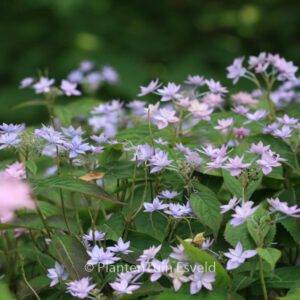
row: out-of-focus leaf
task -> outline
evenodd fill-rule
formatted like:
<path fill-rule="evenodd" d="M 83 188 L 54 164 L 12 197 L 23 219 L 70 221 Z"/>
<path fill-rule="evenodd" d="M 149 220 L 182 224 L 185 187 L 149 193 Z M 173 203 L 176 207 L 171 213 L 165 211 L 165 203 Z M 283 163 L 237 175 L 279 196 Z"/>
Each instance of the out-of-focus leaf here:
<path fill-rule="evenodd" d="M 258 255 L 270 265 L 272 269 L 274 269 L 277 262 L 281 256 L 281 251 L 277 249 L 273 248 L 256 248 Z"/>

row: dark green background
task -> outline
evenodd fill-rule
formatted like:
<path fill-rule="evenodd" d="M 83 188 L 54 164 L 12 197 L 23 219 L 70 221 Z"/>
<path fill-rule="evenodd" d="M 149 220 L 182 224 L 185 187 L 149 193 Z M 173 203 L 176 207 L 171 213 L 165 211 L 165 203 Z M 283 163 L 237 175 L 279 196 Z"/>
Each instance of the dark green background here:
<path fill-rule="evenodd" d="M 36 123 L 44 120 L 44 111 L 39 108 L 28 108 L 21 110 L 10 110 L 13 106 L 23 101 L 36 98 L 31 91 L 21 91 L 17 89 L 20 78 L 36 74 L 38 69 L 48 69 L 51 76 L 60 80 L 83 59 L 91 59 L 100 64 L 110 64 L 119 71 L 121 78 L 120 84 L 100 91 L 98 98 L 109 99 L 115 96 L 125 100 L 133 99 L 138 91 L 138 86 L 146 83 L 150 79 L 158 77 L 164 80 L 182 81 L 189 73 L 197 73 L 222 80 L 226 84 L 230 84 L 225 78 L 225 67 L 237 56 L 255 54 L 262 50 L 279 53 L 300 66 L 300 1 L 290 1 L 268 0 L 246 2 L 240 1 L 152 0 L 12 0 L 0 0 L 1 41 L 0 48 L 0 80 L 1 84 L 0 95 L 0 121 Z M 62 101 L 71 101 L 69 98 Z"/>

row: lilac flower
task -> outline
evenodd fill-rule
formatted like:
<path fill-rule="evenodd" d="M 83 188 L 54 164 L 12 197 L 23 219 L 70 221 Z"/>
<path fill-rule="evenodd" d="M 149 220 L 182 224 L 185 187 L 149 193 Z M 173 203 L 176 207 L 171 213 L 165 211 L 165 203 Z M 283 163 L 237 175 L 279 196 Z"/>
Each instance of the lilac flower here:
<path fill-rule="evenodd" d="M 203 161 L 202 159 L 196 151 L 191 151 L 186 154 L 185 153 L 185 158 L 188 164 L 191 168 L 195 169 L 199 168 L 201 164 Z"/>
<path fill-rule="evenodd" d="M 170 200 L 178 196 L 179 194 L 178 192 L 174 191 L 165 190 L 161 192 L 160 197 L 165 198 Z"/>
<path fill-rule="evenodd" d="M 79 280 L 75 280 L 68 283 L 66 283 L 67 287 L 67 292 L 71 294 L 71 295 L 80 299 L 83 299 L 87 297 L 90 291 L 94 289 L 97 286 L 94 284 L 90 284 L 90 278 L 88 277 L 84 277 Z"/>
<path fill-rule="evenodd" d="M 89 230 L 89 233 L 84 235 L 83 239 L 86 241 L 103 241 L 105 237 L 105 233 L 100 231 L 94 230 L 96 231 Z"/>
<path fill-rule="evenodd" d="M 0 125 L 0 134 L 3 133 L 14 133 L 18 134 L 22 133 L 25 129 L 25 125 L 23 124 L 10 124 L 2 123 L 4 124 Z"/>
<path fill-rule="evenodd" d="M 128 254 L 134 251 L 132 251 L 128 249 L 130 246 L 130 241 L 126 242 L 124 242 L 122 238 L 119 238 L 116 245 L 114 246 L 108 247 L 107 249 L 113 252 L 123 253 L 124 254 Z"/>
<path fill-rule="evenodd" d="M 227 204 L 220 206 L 221 210 L 221 214 L 223 214 L 234 208 L 238 203 L 239 201 L 235 195 L 234 197 L 229 200 L 228 204 Z"/>
<path fill-rule="evenodd" d="M 188 77 L 186 81 L 185 82 L 185 83 L 190 85 L 201 86 L 205 85 L 205 80 L 203 76 L 196 75 L 192 76 L 193 75 L 188 75 Z"/>
<path fill-rule="evenodd" d="M 133 100 L 135 101 L 131 101 L 128 105 L 127 103 L 127 107 L 131 109 L 133 113 L 134 114 L 138 116 L 139 116 L 143 115 L 144 111 L 144 108 L 146 104 L 146 102 L 137 100 Z"/>
<path fill-rule="evenodd" d="M 25 179 L 26 177 L 26 169 L 24 164 L 19 162 L 16 162 L 6 167 L 4 171 L 6 174 L 17 179 Z"/>
<path fill-rule="evenodd" d="M 46 140 L 49 143 L 55 145 L 63 145 L 65 142 L 61 133 L 55 130 L 51 126 L 47 127 L 43 125 L 44 126 L 40 129 L 37 129 L 34 131 L 35 135 Z"/>
<path fill-rule="evenodd" d="M 208 80 L 206 80 L 206 83 L 210 91 L 215 94 L 223 94 L 228 92 L 227 88 L 223 87 L 220 83 L 219 81 L 216 81 L 212 79 Z"/>
<path fill-rule="evenodd" d="M 141 91 L 138 95 L 139 96 L 144 96 L 155 91 L 156 90 L 162 85 L 160 84 L 158 79 L 152 81 L 147 85 L 149 86 L 142 86 L 140 87 Z"/>
<path fill-rule="evenodd" d="M 134 149 L 135 151 L 134 156 L 132 159 L 132 161 L 137 161 L 138 163 L 138 165 L 147 161 L 152 157 L 154 153 L 154 149 L 146 143 L 146 144 L 136 146 Z"/>
<path fill-rule="evenodd" d="M 242 127 L 236 128 L 238 127 L 234 128 L 233 127 L 233 131 L 238 139 L 243 139 L 244 137 L 249 135 L 251 131 L 250 130 L 250 129 Z"/>
<path fill-rule="evenodd" d="M 33 84 L 34 80 L 35 79 L 31 77 L 27 77 L 27 78 L 22 79 L 20 83 L 19 88 L 22 89 L 29 87 Z"/>
<path fill-rule="evenodd" d="M 172 246 L 169 246 L 172 248 L 172 252 L 169 256 L 174 259 L 183 262 L 187 262 L 189 259 L 188 255 L 185 253 L 185 249 L 184 248 L 181 244 L 176 247 Z"/>
<path fill-rule="evenodd" d="M 95 71 L 90 73 L 86 76 L 85 81 L 89 86 L 92 90 L 97 90 L 100 85 L 103 81 L 104 80 L 101 72 L 97 71 Z"/>
<path fill-rule="evenodd" d="M 100 264 L 107 265 L 113 264 L 120 259 L 119 257 L 115 257 L 115 253 L 111 252 L 108 248 L 106 251 L 101 247 L 100 249 L 97 245 L 93 247 L 91 251 L 87 251 L 87 252 L 90 257 L 90 258 L 87 263 L 87 264 L 92 265 Z"/>
<path fill-rule="evenodd" d="M 175 116 L 176 112 L 176 111 L 172 109 L 165 108 L 161 108 L 156 115 L 153 116 L 153 119 L 157 125 L 158 129 L 160 129 L 160 130 L 167 127 L 169 123 L 176 123 L 180 120 Z"/>
<path fill-rule="evenodd" d="M 51 89 L 51 87 L 54 83 L 55 80 L 53 79 L 49 79 L 46 77 L 41 77 L 39 81 L 35 84 L 33 86 L 37 94 L 44 93 L 49 93 Z"/>
<path fill-rule="evenodd" d="M 81 94 L 81 92 L 80 91 L 76 89 L 78 84 L 70 82 L 66 80 L 62 80 L 60 88 L 64 92 L 66 96 L 80 96 Z"/>
<path fill-rule="evenodd" d="M 178 204 L 180 203 L 170 203 L 168 206 L 167 210 L 165 210 L 165 213 L 171 215 L 175 218 L 181 218 L 190 214 L 191 212 L 191 210 L 189 206 Z"/>
<path fill-rule="evenodd" d="M 226 156 L 227 154 L 227 147 L 226 145 L 222 145 L 221 148 L 216 148 L 210 144 L 206 146 L 204 147 L 205 146 L 200 147 L 203 149 L 197 149 L 197 151 L 206 155 L 209 156 L 210 159 L 215 159 L 218 157 L 222 157 L 222 158 Z"/>
<path fill-rule="evenodd" d="M 266 59 L 267 57 L 265 52 L 260 53 L 258 56 L 250 56 L 248 62 L 250 69 L 253 68 L 258 67 L 256 66 L 261 65 L 263 64 L 267 61 Z"/>
<path fill-rule="evenodd" d="M 271 212 L 276 211 L 278 211 L 289 216 L 299 218 L 300 216 L 300 208 L 295 205 L 289 207 L 287 203 L 288 202 L 281 202 L 278 198 L 274 199 L 273 198 L 269 198 L 268 200 L 267 198 L 268 203 L 272 206 Z"/>
<path fill-rule="evenodd" d="M 283 125 L 281 129 L 275 129 L 273 133 L 274 136 L 277 137 L 284 139 L 290 138 L 292 135 L 292 130 L 289 126 L 285 125 Z"/>
<path fill-rule="evenodd" d="M 80 136 L 76 136 L 72 138 L 71 142 L 68 142 L 64 143 L 64 144 L 69 151 L 69 158 L 74 158 L 81 154 L 83 154 L 87 153 L 85 152 L 90 150 L 90 148 L 89 144 L 83 142 L 82 138 Z"/>
<path fill-rule="evenodd" d="M 240 225 L 244 223 L 248 218 L 250 216 L 257 210 L 259 206 L 253 207 L 254 203 L 255 202 L 249 201 L 242 203 L 241 206 L 236 206 L 235 209 L 235 214 L 232 215 L 233 218 L 231 219 L 230 224 L 235 227 Z"/>
<path fill-rule="evenodd" d="M 163 202 L 159 200 L 159 198 L 157 197 L 155 198 L 154 198 L 152 203 L 147 203 L 149 202 L 144 203 L 144 208 L 145 208 L 144 212 L 152 212 L 160 210 L 162 210 L 168 207 L 168 204 L 163 204 Z"/>
<path fill-rule="evenodd" d="M 249 153 L 257 154 L 261 155 L 270 149 L 270 145 L 264 146 L 264 145 L 261 141 L 257 144 L 252 143 L 251 145 L 251 149 L 250 147 Z"/>
<path fill-rule="evenodd" d="M 190 106 L 190 101 L 189 97 L 179 97 L 181 98 L 177 99 L 176 104 L 181 107 L 186 108 Z"/>
<path fill-rule="evenodd" d="M 226 269 L 229 270 L 235 269 L 245 262 L 245 260 L 254 256 L 257 254 L 256 250 L 249 250 L 243 251 L 243 247 L 241 243 L 239 241 L 234 249 L 229 249 L 229 252 L 224 253 L 225 256 L 229 258 L 229 259 L 227 262 L 227 264 Z"/>
<path fill-rule="evenodd" d="M 200 120 L 205 120 L 209 121 L 210 119 L 210 115 L 211 115 L 213 111 L 214 110 L 207 105 L 209 104 L 204 103 L 200 103 L 199 101 L 195 99 L 190 102 L 190 106 L 188 110 L 192 113 L 194 117 Z"/>
<path fill-rule="evenodd" d="M 74 128 L 72 125 L 67 128 L 62 127 L 61 129 L 65 136 L 70 138 L 74 138 L 76 136 L 81 136 L 85 133 L 84 132 L 80 126 L 78 128 Z"/>
<path fill-rule="evenodd" d="M 149 270 L 147 270 L 151 273 L 150 280 L 152 282 L 159 280 L 163 274 L 168 272 L 170 268 L 169 263 L 169 259 L 165 259 L 161 261 L 157 260 L 158 259 L 153 259 L 151 262 L 151 266 Z"/>
<path fill-rule="evenodd" d="M 154 142 L 161 145 L 167 145 L 170 143 L 167 141 L 165 141 L 161 138 L 157 138 L 159 139 L 154 139 Z"/>
<path fill-rule="evenodd" d="M 161 249 L 162 245 L 156 246 L 158 247 L 153 246 L 147 249 L 143 250 L 143 254 L 141 255 L 140 256 L 137 260 L 143 263 L 146 262 L 147 262 L 153 259 Z"/>
<path fill-rule="evenodd" d="M 119 78 L 119 76 L 115 69 L 110 66 L 104 66 L 101 73 L 104 80 L 105 81 L 111 84 L 114 84 L 118 82 Z"/>
<path fill-rule="evenodd" d="M 136 284 L 130 284 L 130 283 L 127 279 L 123 278 L 111 283 L 110 284 L 110 285 L 117 293 L 122 294 L 131 294 L 135 291 L 140 288 L 140 285 Z"/>
<path fill-rule="evenodd" d="M 96 135 L 92 135 L 91 138 L 93 140 L 97 143 L 105 143 L 107 140 L 107 135 L 106 137 L 104 133 L 102 133 L 98 136 Z"/>
<path fill-rule="evenodd" d="M 229 118 L 225 119 L 221 119 L 217 120 L 218 124 L 217 126 L 214 126 L 214 129 L 220 130 L 221 132 L 225 134 L 228 133 L 228 129 L 233 125 L 233 118 Z"/>
<path fill-rule="evenodd" d="M 284 125 L 290 126 L 295 125 L 299 122 L 299 119 L 295 118 L 293 118 L 289 117 L 286 113 L 282 118 L 279 117 L 277 118 L 278 122 Z"/>
<path fill-rule="evenodd" d="M 3 133 L 5 134 L 0 134 L 0 150 L 4 149 L 8 147 L 16 145 L 21 142 L 21 140 L 18 133 Z"/>
<path fill-rule="evenodd" d="M 231 176 L 237 176 L 241 174 L 243 170 L 244 169 L 249 167 L 252 165 L 249 163 L 243 163 L 243 157 L 236 156 L 233 158 L 228 158 L 229 162 L 224 166 L 222 167 L 225 169 L 231 170 L 230 171 Z"/>
<path fill-rule="evenodd" d="M 268 151 L 263 153 L 261 159 L 256 161 L 257 164 L 262 168 L 262 172 L 266 175 L 270 173 L 271 172 L 273 167 L 277 167 L 281 165 L 280 161 L 281 162 L 283 162 L 287 160 L 285 159 L 280 157 L 279 154 L 276 154 L 270 150 Z"/>
<path fill-rule="evenodd" d="M 55 262 L 55 267 L 53 268 L 48 269 L 48 272 L 47 277 L 51 279 L 50 287 L 52 287 L 58 284 L 60 279 L 62 280 L 66 280 L 68 278 L 68 274 L 64 271 L 64 266 L 60 264 L 57 262 Z"/>
<path fill-rule="evenodd" d="M 84 60 L 80 62 L 79 70 L 83 72 L 88 72 L 92 70 L 94 68 L 95 64 L 93 61 L 88 60 Z"/>
<path fill-rule="evenodd" d="M 289 62 L 287 61 L 283 58 L 279 58 L 275 61 L 274 66 L 279 72 L 278 79 L 279 80 L 283 81 L 286 80 L 292 80 L 296 79 L 295 75 L 296 71 L 297 73 L 298 67 L 294 66 L 293 62 Z"/>
<path fill-rule="evenodd" d="M 171 164 L 174 161 L 168 159 L 168 154 L 165 152 L 161 150 L 159 150 L 149 159 L 149 163 L 148 166 L 152 167 L 150 173 L 154 173 L 159 171 Z"/>
<path fill-rule="evenodd" d="M 173 99 L 177 99 L 181 97 L 180 93 L 179 93 L 181 86 L 176 84 L 172 82 L 171 81 L 168 85 L 160 89 L 158 89 L 158 94 L 162 96 L 161 100 L 162 102 L 169 101 Z"/>
<path fill-rule="evenodd" d="M 190 280 L 187 276 L 183 275 L 185 274 L 185 271 L 182 265 L 181 264 L 177 264 L 175 270 L 174 267 L 170 273 L 169 272 L 169 277 L 172 278 L 173 286 L 176 292 L 181 288 L 182 284 L 187 282 Z"/>
<path fill-rule="evenodd" d="M 249 119 L 243 124 L 247 124 L 253 121 L 257 121 L 263 118 L 268 114 L 266 110 L 258 110 L 253 113 L 246 113 L 246 117 Z"/>
<path fill-rule="evenodd" d="M 235 60 L 234 58 L 233 64 L 228 67 L 227 68 L 228 73 L 226 78 L 233 79 L 233 84 L 236 84 L 240 78 L 244 76 L 246 72 L 246 70 L 242 65 L 244 58 L 236 58 Z"/>
<path fill-rule="evenodd" d="M 71 72 L 67 77 L 67 79 L 71 82 L 78 83 L 82 83 L 84 81 L 84 77 L 83 73 L 79 70 L 75 70 Z"/>
<path fill-rule="evenodd" d="M 214 239 L 207 238 L 202 244 L 201 247 L 202 250 L 206 250 L 210 248 L 214 242 Z"/>
<path fill-rule="evenodd" d="M 240 105 L 238 106 L 236 106 L 231 110 L 241 115 L 246 115 L 246 113 L 250 110 L 244 106 Z"/>
<path fill-rule="evenodd" d="M 223 168 L 224 168 L 224 163 L 227 159 L 227 157 L 219 156 L 215 157 L 217 158 L 212 158 L 212 161 L 207 163 L 207 169 L 206 171 L 208 172 L 214 169 Z"/>
<path fill-rule="evenodd" d="M 215 272 L 204 272 L 201 265 L 196 264 L 195 266 L 195 270 L 193 274 L 189 276 L 189 278 L 191 282 L 190 289 L 190 293 L 193 295 L 197 293 L 204 287 L 209 290 L 212 290 L 212 284 L 215 280 L 216 274 Z"/>
<path fill-rule="evenodd" d="M 274 121 L 274 123 L 267 125 L 263 130 L 264 133 L 268 133 L 273 134 L 275 130 L 277 130 L 279 126 L 277 122 L 276 124 Z"/>

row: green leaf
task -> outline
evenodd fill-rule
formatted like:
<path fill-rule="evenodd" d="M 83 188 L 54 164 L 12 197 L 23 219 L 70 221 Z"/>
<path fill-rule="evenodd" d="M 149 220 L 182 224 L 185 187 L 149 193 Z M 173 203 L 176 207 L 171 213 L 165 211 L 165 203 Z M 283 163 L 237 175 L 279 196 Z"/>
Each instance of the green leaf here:
<path fill-rule="evenodd" d="M 297 244 L 298 243 L 300 242 L 300 224 L 299 220 L 290 217 L 285 219 L 280 221 L 280 222 L 289 233 Z"/>
<path fill-rule="evenodd" d="M 179 238 L 180 243 L 184 246 L 185 251 L 190 258 L 195 262 L 197 262 L 204 266 L 207 266 L 207 268 L 210 268 L 210 266 L 215 266 L 216 278 L 215 286 L 228 287 L 230 286 L 230 278 L 228 274 L 221 264 L 210 255 L 206 252 L 197 248 L 186 242 L 180 239 Z"/>
<path fill-rule="evenodd" d="M 125 225 L 125 221 L 123 215 L 120 213 L 114 213 L 108 220 L 104 220 L 99 226 L 98 228 L 100 231 L 104 231 L 106 234 L 106 238 L 109 239 L 116 241 L 117 241 L 120 236 L 122 236 L 124 229 Z"/>
<path fill-rule="evenodd" d="M 284 267 L 276 269 L 275 269 L 274 273 L 276 274 L 267 280 L 267 285 L 269 288 L 286 289 L 299 288 L 300 284 L 300 267 L 293 266 L 291 267 Z"/>
<path fill-rule="evenodd" d="M 236 227 L 233 226 L 228 222 L 225 229 L 224 236 L 225 240 L 232 246 L 235 247 L 238 242 L 240 241 L 243 246 L 244 249 L 252 249 L 256 247 L 256 246 L 248 231 L 246 223 L 240 225 Z"/>
<path fill-rule="evenodd" d="M 218 233 L 222 219 L 222 215 L 220 212 L 220 203 L 217 198 L 215 194 L 209 189 L 203 185 L 197 184 L 195 187 L 196 190 L 195 193 L 191 194 L 189 202 L 190 202 L 193 211 L 200 221 L 202 223 L 210 228 L 213 232 L 216 238 Z"/>
<path fill-rule="evenodd" d="M 39 294 L 43 289 L 48 288 L 51 281 L 47 276 L 38 276 L 29 280 L 29 282 L 32 288 Z M 33 296 L 32 290 L 23 282 L 22 282 L 18 290 L 18 300 L 22 300 L 28 298 L 29 296 Z"/>
<path fill-rule="evenodd" d="M 259 256 L 264 260 L 271 266 L 272 270 L 274 269 L 277 262 L 281 256 L 281 251 L 277 249 L 273 248 L 257 248 L 256 250 Z"/>
<path fill-rule="evenodd" d="M 16 299 L 11 293 L 9 290 L 8 286 L 5 284 L 1 282 L 0 283 L 0 291 L 1 299 L 6 300 L 14 300 Z"/>
<path fill-rule="evenodd" d="M 37 171 L 37 166 L 34 161 L 27 161 L 26 164 L 26 169 L 30 171 L 29 172 L 33 175 L 36 175 Z"/>
<path fill-rule="evenodd" d="M 300 298 L 300 290 L 298 289 L 294 291 L 290 291 L 287 295 L 283 297 L 279 297 L 278 300 L 299 300 Z"/>
<path fill-rule="evenodd" d="M 27 214 L 22 215 L 18 217 L 17 218 L 17 219 L 10 223 L 0 223 L 0 229 L 11 229 L 22 228 L 29 229 L 40 230 L 44 229 L 44 226 L 40 218 L 37 214 L 33 213 L 29 213 Z"/>
<path fill-rule="evenodd" d="M 149 213 L 140 212 L 136 217 L 135 220 L 136 231 L 144 233 L 147 234 L 153 237 L 162 242 L 164 242 L 163 241 L 168 229 L 168 219 L 163 215 L 157 212 Z"/>
<path fill-rule="evenodd" d="M 59 259 L 60 263 L 62 263 L 66 269 L 67 272 L 72 279 L 80 279 L 89 274 L 85 270 L 84 266 L 85 266 L 88 259 L 89 258 L 84 247 L 82 243 L 74 237 L 64 235 L 66 236 L 53 236 L 52 241 L 49 247 L 53 247 L 56 254 Z"/>
<path fill-rule="evenodd" d="M 232 194 L 233 195 L 239 198 L 242 198 L 243 196 L 243 187 L 239 180 L 235 177 L 231 176 L 229 171 L 225 170 L 222 170 L 224 180 L 224 184 L 225 186 Z"/>
<path fill-rule="evenodd" d="M 57 175 L 51 177 L 40 179 L 32 179 L 31 182 L 33 186 L 39 189 L 43 188 L 44 189 L 49 189 L 58 188 L 64 190 L 81 193 L 90 196 L 106 201 L 110 201 L 112 202 L 119 203 L 115 198 L 107 193 L 100 187 L 95 184 L 89 183 L 76 178 L 71 176 L 66 175 L 58 176 Z"/>

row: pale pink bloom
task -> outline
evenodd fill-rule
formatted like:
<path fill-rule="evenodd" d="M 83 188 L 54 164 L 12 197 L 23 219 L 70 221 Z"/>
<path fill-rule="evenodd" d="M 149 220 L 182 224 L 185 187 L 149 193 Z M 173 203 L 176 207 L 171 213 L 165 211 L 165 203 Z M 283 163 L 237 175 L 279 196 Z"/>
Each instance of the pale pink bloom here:
<path fill-rule="evenodd" d="M 261 141 L 257 144 L 252 143 L 249 152 L 250 153 L 262 155 L 262 154 L 270 149 L 270 145 L 264 146 L 264 145 Z"/>
<path fill-rule="evenodd" d="M 132 293 L 140 288 L 140 285 L 136 284 L 129 284 L 131 283 L 127 280 L 125 279 L 121 279 L 112 283 L 110 283 L 110 285 L 114 291 L 115 290 L 117 293 L 122 294 L 132 294 Z"/>
<path fill-rule="evenodd" d="M 178 192 L 174 191 L 165 190 L 161 192 L 160 196 L 161 198 L 165 198 L 170 200 L 178 196 L 179 194 Z"/>
<path fill-rule="evenodd" d="M 148 166 L 152 167 L 150 173 L 154 173 L 159 171 L 171 164 L 174 161 L 168 159 L 168 153 L 161 150 L 159 150 L 155 152 L 155 154 L 149 159 L 149 163 Z"/>
<path fill-rule="evenodd" d="M 208 238 L 206 238 L 204 242 L 202 244 L 200 248 L 203 250 L 206 250 L 210 248 L 214 242 L 214 239 Z"/>
<path fill-rule="evenodd" d="M 236 206 L 235 209 L 235 214 L 232 215 L 233 218 L 231 219 L 230 224 L 235 227 L 240 225 L 244 223 L 258 208 L 260 206 L 252 207 L 254 204 L 254 202 L 250 201 L 248 201 L 241 204 L 243 205 L 240 206 Z"/>
<path fill-rule="evenodd" d="M 246 72 L 246 70 L 242 65 L 244 58 L 242 57 L 240 58 L 238 58 L 234 59 L 233 64 L 228 67 L 227 68 L 228 73 L 226 78 L 233 79 L 233 84 L 236 84 L 240 78 L 244 76 Z"/>
<path fill-rule="evenodd" d="M 197 100 L 195 99 L 190 102 L 190 106 L 188 110 L 192 113 L 195 118 L 202 120 L 210 120 L 210 115 L 212 114 L 213 110 L 213 109 L 209 107 L 206 103 L 201 103 Z"/>
<path fill-rule="evenodd" d="M 227 157 L 219 156 L 218 156 L 212 160 L 213 161 L 207 163 L 207 168 L 206 172 L 208 172 L 214 169 L 221 168 L 225 167 L 224 166 L 224 164 L 227 159 Z"/>
<path fill-rule="evenodd" d="M 215 159 L 218 157 L 225 157 L 227 154 L 227 147 L 226 145 L 222 145 L 220 148 L 216 148 L 210 144 L 208 144 L 208 145 L 204 147 L 204 146 L 201 147 L 201 151 L 200 149 L 197 149 L 197 151 L 206 155 L 209 156 L 210 159 Z"/>
<path fill-rule="evenodd" d="M 23 79 L 22 79 L 19 86 L 20 89 L 23 89 L 32 85 L 34 81 L 34 78 L 30 77 L 28 77 Z"/>
<path fill-rule="evenodd" d="M 263 130 L 264 133 L 270 133 L 270 134 L 274 133 L 274 131 L 278 129 L 279 125 L 279 124 L 274 122 L 274 123 L 267 125 Z"/>
<path fill-rule="evenodd" d="M 88 296 L 89 292 L 95 288 L 96 286 L 96 284 L 90 284 L 90 282 L 88 281 L 92 280 L 88 277 L 84 277 L 79 280 L 75 280 L 68 283 L 66 283 L 67 287 L 67 292 L 71 294 L 71 295 L 80 299 L 84 299 Z"/>
<path fill-rule="evenodd" d="M 253 113 L 247 113 L 246 116 L 248 119 L 249 120 L 243 123 L 246 124 L 247 124 L 253 121 L 257 121 L 267 116 L 267 114 L 268 114 L 266 110 L 258 110 Z"/>
<path fill-rule="evenodd" d="M 19 162 L 16 162 L 12 164 L 6 167 L 7 168 L 3 171 L 8 175 L 11 176 L 17 179 L 25 179 L 26 177 L 26 172 L 24 164 Z"/>
<path fill-rule="evenodd" d="M 189 75 L 186 81 L 185 82 L 185 83 L 190 85 L 201 86 L 205 85 L 205 80 L 203 76 L 195 75 L 194 76 L 190 75 Z"/>
<path fill-rule="evenodd" d="M 185 108 L 189 107 L 190 103 L 190 99 L 187 97 L 182 97 L 178 99 L 177 98 L 176 104 L 181 107 Z"/>
<path fill-rule="evenodd" d="M 34 88 L 36 93 L 38 94 L 43 93 L 49 93 L 51 89 L 52 84 L 53 85 L 55 80 L 53 79 L 49 79 L 46 77 L 41 77 L 39 81 L 33 85 Z"/>
<path fill-rule="evenodd" d="M 169 256 L 174 259 L 183 262 L 187 262 L 189 259 L 188 255 L 185 253 L 185 249 L 184 248 L 181 244 L 176 247 L 172 246 L 169 246 L 172 248 L 172 252 Z"/>
<path fill-rule="evenodd" d="M 256 250 L 249 250 L 243 251 L 243 247 L 241 243 L 239 241 L 234 249 L 229 249 L 229 252 L 224 253 L 225 256 L 229 258 L 229 259 L 227 262 L 227 264 L 226 269 L 229 270 L 235 269 L 245 262 L 245 260 L 254 256 L 257 254 Z"/>
<path fill-rule="evenodd" d="M 169 123 L 176 123 L 179 121 L 178 117 L 175 116 L 176 112 L 175 110 L 166 108 L 163 108 L 159 109 L 158 113 L 153 116 L 153 120 L 154 120 L 159 130 L 167 127 Z"/>
<path fill-rule="evenodd" d="M 159 280 L 162 276 L 163 274 L 168 272 L 170 268 L 169 263 L 169 259 L 165 259 L 161 261 L 157 260 L 158 259 L 153 259 L 151 262 L 151 266 L 149 270 L 147 271 L 151 273 L 150 280 L 152 282 Z"/>
<path fill-rule="evenodd" d="M 202 98 L 202 102 L 205 103 L 211 107 L 216 107 L 221 106 L 224 102 L 224 100 L 221 94 L 209 93 L 208 93 Z"/>
<path fill-rule="evenodd" d="M 205 81 L 210 91 L 211 92 L 217 94 L 223 94 L 228 92 L 227 88 L 222 86 L 220 82 L 218 81 L 216 81 L 212 79 Z"/>
<path fill-rule="evenodd" d="M 281 118 L 279 117 L 277 118 L 278 122 L 284 125 L 293 126 L 291 125 L 296 125 L 299 121 L 300 120 L 296 118 L 292 118 L 290 117 L 286 114 Z"/>
<path fill-rule="evenodd" d="M 242 139 L 250 134 L 251 130 L 250 132 L 250 129 L 242 127 L 236 128 L 238 127 L 234 128 L 233 127 L 233 131 L 238 139 Z"/>
<path fill-rule="evenodd" d="M 161 249 L 162 245 L 160 245 L 156 247 L 155 246 L 151 246 L 150 248 L 143 250 L 143 254 L 141 255 L 140 256 L 137 260 L 143 263 L 143 262 L 147 262 L 155 258 L 155 257 Z"/>
<path fill-rule="evenodd" d="M 258 161 L 256 163 L 262 168 L 262 172 L 266 175 L 270 173 L 271 173 L 273 167 L 277 167 L 281 165 L 281 161 L 282 162 L 286 161 L 286 159 L 280 157 L 279 154 L 275 154 L 277 153 L 270 151 L 272 150 L 268 150 L 268 151 L 263 153 L 261 159 L 257 160 Z"/>
<path fill-rule="evenodd" d="M 4 173 L 0 173 L 0 219 L 7 221 L 11 221 L 14 216 L 14 212 L 21 209 L 33 209 L 36 207 L 36 203 L 32 198 L 31 192 L 32 193 L 31 189 L 27 183 L 13 177 Z"/>
<path fill-rule="evenodd" d="M 227 204 L 220 206 L 221 210 L 221 214 L 223 214 L 234 208 L 238 203 L 239 201 L 235 195 L 234 197 L 229 200 L 228 204 Z"/>
<path fill-rule="evenodd" d="M 240 175 L 243 171 L 243 169 L 250 167 L 252 165 L 249 163 L 243 163 L 243 157 L 236 156 L 233 158 L 228 158 L 229 162 L 222 167 L 225 169 L 231 170 L 230 171 L 231 176 L 236 176 Z"/>
<path fill-rule="evenodd" d="M 176 291 L 177 291 L 181 288 L 182 284 L 187 282 L 190 280 L 187 276 L 183 275 L 185 274 L 185 271 L 182 265 L 181 264 L 177 264 L 175 269 L 173 268 L 172 272 L 169 273 L 169 277 L 172 278 L 173 286 L 175 290 Z"/>
<path fill-rule="evenodd" d="M 64 92 L 66 96 L 80 96 L 81 94 L 82 93 L 78 90 L 77 89 L 77 84 L 75 83 L 70 82 L 66 80 L 62 80 L 60 88 Z"/>
<path fill-rule="evenodd" d="M 259 65 L 263 64 L 267 62 L 267 56 L 265 52 L 261 52 L 258 56 L 250 56 L 248 61 L 249 67 L 250 68 L 254 68 L 258 66 Z"/>
<path fill-rule="evenodd" d="M 228 129 L 233 125 L 233 118 L 229 118 L 225 119 L 221 119 L 217 120 L 218 124 L 218 125 L 213 128 L 221 131 L 221 132 L 225 134 L 228 133 Z"/>
<path fill-rule="evenodd" d="M 160 102 L 158 102 L 154 105 L 150 104 L 149 105 L 148 107 L 144 109 L 144 117 L 147 118 L 148 118 L 148 116 L 151 118 L 156 114 L 160 105 Z"/>
<path fill-rule="evenodd" d="M 238 92 L 240 93 L 233 94 L 231 97 L 232 100 L 235 104 L 240 105 L 246 105 L 253 106 L 257 105 L 258 101 L 252 97 L 252 95 L 246 92 Z"/>

